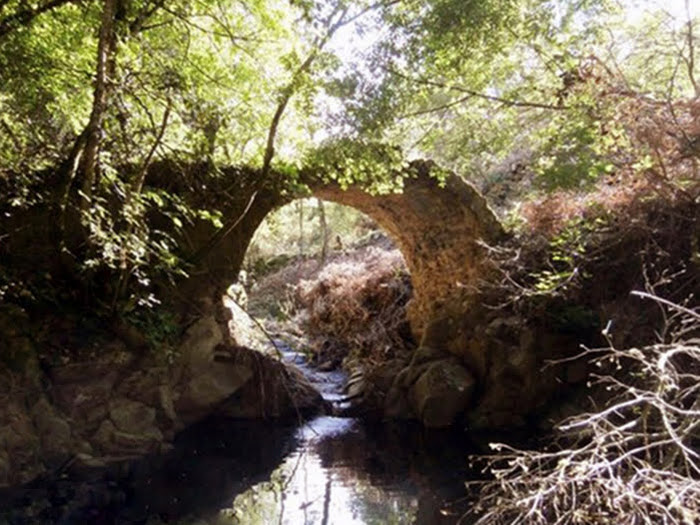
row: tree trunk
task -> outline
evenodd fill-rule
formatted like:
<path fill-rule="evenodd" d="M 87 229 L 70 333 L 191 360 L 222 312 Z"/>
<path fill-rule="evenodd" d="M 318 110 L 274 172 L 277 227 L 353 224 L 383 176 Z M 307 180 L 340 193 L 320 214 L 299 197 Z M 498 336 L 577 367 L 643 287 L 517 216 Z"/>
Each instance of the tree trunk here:
<path fill-rule="evenodd" d="M 280 122 L 290 101 L 297 91 L 304 76 L 309 73 L 318 57 L 337 30 L 355 20 L 368 11 L 367 9 L 354 17 L 346 18 L 349 8 L 340 4 L 326 21 L 326 33 L 317 39 L 305 60 L 294 72 L 288 85 L 282 89 L 279 101 L 269 127 L 260 175 L 248 206 L 242 216 L 231 218 L 220 230 L 215 233 L 202 249 L 198 250 L 191 259 L 191 262 L 196 262 L 202 259 L 220 244 L 223 239 L 241 222 L 251 205 L 269 177 L 275 153 L 275 144 Z"/>
<path fill-rule="evenodd" d="M 82 186 L 81 210 L 86 211 L 90 204 L 95 183 L 99 149 L 102 136 L 102 126 L 107 106 L 110 79 L 109 74 L 114 71 L 114 54 L 116 50 L 116 42 L 115 23 L 117 0 L 104 0 L 98 46 L 96 76 L 92 110 L 86 130 L 86 137 L 85 148 L 83 157 L 82 172 L 83 177 Z"/>
<path fill-rule="evenodd" d="M 327 222 L 324 202 L 320 199 L 318 199 L 318 207 L 321 231 L 322 239 L 321 257 L 320 264 L 321 267 L 325 265 L 328 253 L 329 237 L 330 233 Z"/>
<path fill-rule="evenodd" d="M 298 215 L 298 224 L 299 230 L 298 245 L 300 261 L 301 261 L 304 251 L 304 244 L 303 240 L 304 228 L 304 219 L 303 200 L 296 200 Z"/>

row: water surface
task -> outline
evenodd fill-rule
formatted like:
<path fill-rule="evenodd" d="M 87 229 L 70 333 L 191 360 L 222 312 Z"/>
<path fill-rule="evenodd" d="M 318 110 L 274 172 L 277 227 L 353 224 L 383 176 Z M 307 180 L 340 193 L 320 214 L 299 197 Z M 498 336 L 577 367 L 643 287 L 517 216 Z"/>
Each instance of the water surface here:
<path fill-rule="evenodd" d="M 15 491 L 0 493 L 0 523 L 152 524 L 169 523 L 205 525 L 409 524 L 455 524 L 467 508 L 464 482 L 475 474 L 467 469 L 469 455 L 476 450 L 459 431 L 429 431 L 411 422 L 372 422 L 359 419 L 322 415 L 305 422 L 253 421 L 212 418 L 183 431 L 176 439 L 173 451 L 163 456 L 151 457 L 92 471 L 84 471 L 37 482 Z M 286 361 L 297 364 L 329 401 L 340 404 L 344 377 L 341 371 L 320 373 L 305 364 L 302 356 L 283 346 Z"/>

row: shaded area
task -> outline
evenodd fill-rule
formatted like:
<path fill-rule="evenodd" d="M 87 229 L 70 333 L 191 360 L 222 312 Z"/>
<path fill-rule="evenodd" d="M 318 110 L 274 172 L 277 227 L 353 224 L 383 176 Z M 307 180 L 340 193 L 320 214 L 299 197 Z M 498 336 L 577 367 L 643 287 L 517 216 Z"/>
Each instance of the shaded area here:
<path fill-rule="evenodd" d="M 117 463 L 106 469 L 83 469 L 66 472 L 57 479 L 41 480 L 20 488 L 0 492 L 0 523 L 20 524 L 31 523 L 58 523 L 121 524 L 144 523 L 149 519 L 160 519 L 166 523 L 192 516 L 204 517 L 226 504 L 236 494 L 268 476 L 292 447 L 294 440 L 294 427 L 261 421 L 238 421 L 212 418 L 191 427 L 178 436 L 171 452 L 163 456 L 147 457 L 134 462 Z"/>
<path fill-rule="evenodd" d="M 0 522 L 9 524 L 42 523 L 130 524 L 135 523 L 220 523 L 241 524 L 268 523 L 272 516 L 281 523 L 454 523 L 464 510 L 464 480 L 474 476 L 467 470 L 467 455 L 476 449 L 466 443 L 462 433 L 451 431 L 426 431 L 417 424 L 397 423 L 386 424 L 364 423 L 358 420 L 323 416 L 298 430 L 268 423 L 212 419 L 192 427 L 178 437 L 173 451 L 165 456 L 116 465 L 106 470 L 74 472 L 59 479 L 34 483 L 19 489 L 0 493 Z"/>
<path fill-rule="evenodd" d="M 48 524 L 78 523 L 95 524 L 174 523 L 247 524 L 287 523 L 292 524 L 407 523 L 430 524 L 455 523 L 466 510 L 464 481 L 476 475 L 468 469 L 468 455 L 478 450 L 459 430 L 428 430 L 413 422 L 379 423 L 322 415 L 300 426 L 273 421 L 210 418 L 178 434 L 173 450 L 163 456 L 153 456 L 100 469 L 72 468 L 61 475 L 0 494 L 0 523 L 19 524 L 29 523 Z M 345 375 L 339 371 L 324 372 L 308 367 L 302 355 L 281 342 L 286 361 L 295 365 L 323 394 L 328 403 L 338 402 Z"/>

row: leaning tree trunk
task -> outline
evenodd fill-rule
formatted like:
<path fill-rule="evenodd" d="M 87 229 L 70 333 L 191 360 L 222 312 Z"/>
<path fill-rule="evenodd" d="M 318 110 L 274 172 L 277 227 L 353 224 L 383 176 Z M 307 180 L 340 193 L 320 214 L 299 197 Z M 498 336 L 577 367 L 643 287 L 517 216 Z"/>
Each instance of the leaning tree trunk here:
<path fill-rule="evenodd" d="M 118 0 L 105 0 L 101 18 L 97 54 L 97 61 L 92 110 L 88 123 L 75 141 L 68 156 L 59 168 L 60 182 L 56 189 L 52 217 L 53 236 L 59 260 L 64 260 L 66 268 L 70 267 L 72 259 L 66 252 L 66 224 L 69 205 L 75 180 L 82 171 L 80 211 L 88 210 L 93 190 L 103 121 L 106 110 L 109 87 L 109 75 L 114 72 L 116 43 L 115 23 Z"/>

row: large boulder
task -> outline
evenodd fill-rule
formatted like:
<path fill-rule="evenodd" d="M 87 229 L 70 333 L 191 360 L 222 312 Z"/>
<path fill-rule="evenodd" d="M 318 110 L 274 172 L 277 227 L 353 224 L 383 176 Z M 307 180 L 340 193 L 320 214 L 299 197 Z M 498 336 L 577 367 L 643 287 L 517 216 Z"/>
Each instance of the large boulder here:
<path fill-rule="evenodd" d="M 318 410 L 324 404 L 320 394 L 303 376 L 300 372 L 271 357 L 246 348 L 239 348 L 236 354 L 236 361 L 239 365 L 248 367 L 254 371 L 254 379 L 248 382 L 237 392 L 218 407 L 216 413 L 223 416 L 241 418 L 292 418 Z"/>
<path fill-rule="evenodd" d="M 186 423 L 192 422 L 206 415 L 213 407 L 229 398 L 245 385 L 253 376 L 253 370 L 246 363 L 230 362 L 212 362 L 205 368 L 199 370 L 198 374 L 190 379 L 187 383 L 183 393 L 175 403 L 175 409 Z"/>
<path fill-rule="evenodd" d="M 471 399 L 475 384 L 473 376 L 460 364 L 453 360 L 440 360 L 428 365 L 425 371 L 420 375 L 411 388 L 409 396 L 414 412 L 426 427 L 438 428 L 451 426 L 466 409 Z"/>
<path fill-rule="evenodd" d="M 44 462 L 54 465 L 58 465 L 68 459 L 71 454 L 73 449 L 72 434 L 71 427 L 68 421 L 60 415 L 44 396 L 34 406 L 31 412 L 43 451 Z"/>

